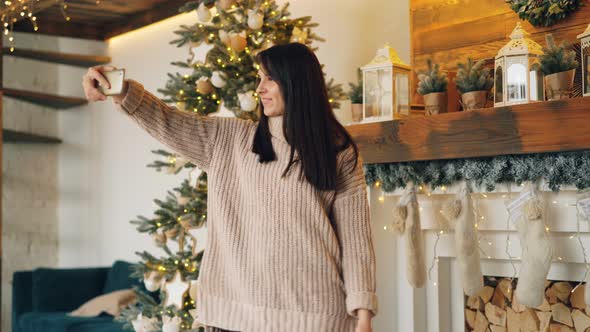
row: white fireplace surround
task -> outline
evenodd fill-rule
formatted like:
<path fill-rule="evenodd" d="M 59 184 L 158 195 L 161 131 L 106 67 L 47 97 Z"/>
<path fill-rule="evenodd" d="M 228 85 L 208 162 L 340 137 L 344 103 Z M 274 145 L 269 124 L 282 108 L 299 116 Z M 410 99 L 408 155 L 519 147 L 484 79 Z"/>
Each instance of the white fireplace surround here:
<path fill-rule="evenodd" d="M 391 232 L 392 210 L 404 190 L 400 189 L 390 193 L 384 193 L 381 188 L 373 185 L 369 190 L 377 256 L 377 292 L 379 297 L 380 315 L 374 322 L 374 331 L 411 332 L 464 332 L 464 300 L 461 281 L 456 264 L 454 249 L 454 235 L 452 229 L 441 236 L 437 247 L 438 263 L 432 270 L 431 278 L 423 289 L 411 289 L 406 277 L 406 252 L 403 239 Z M 577 190 L 574 186 L 565 186 L 557 193 L 552 192 L 543 181 L 539 187 L 546 202 L 545 220 L 550 230 L 554 252 L 554 259 L 547 279 L 577 281 L 582 280 L 585 272 L 584 256 L 576 237 L 570 238 L 576 235 L 576 204 Z M 503 195 L 508 195 L 508 185 L 498 185 L 495 191 L 489 193 L 482 189 L 474 188 L 473 198 L 478 205 L 479 216 L 486 218 L 479 220 L 478 225 L 481 241 L 480 246 L 485 252 L 481 260 L 483 275 L 505 277 L 513 277 L 513 268 L 505 251 L 507 234 L 510 234 L 510 254 L 515 257 L 521 257 L 520 242 L 513 224 L 507 232 L 506 222 L 508 214 L 505 208 Z M 429 195 L 419 193 L 418 198 L 421 209 L 421 222 L 425 237 L 426 270 L 430 268 L 434 255 L 433 249 L 442 216 L 439 209 L 458 190 L 456 185 L 444 189 L 438 188 Z M 580 217 L 580 236 L 590 256 L 590 241 L 587 221 Z M 517 197 L 522 187 L 512 183 L 510 187 L 513 199 Z M 514 260 L 518 273 L 520 260 Z"/>

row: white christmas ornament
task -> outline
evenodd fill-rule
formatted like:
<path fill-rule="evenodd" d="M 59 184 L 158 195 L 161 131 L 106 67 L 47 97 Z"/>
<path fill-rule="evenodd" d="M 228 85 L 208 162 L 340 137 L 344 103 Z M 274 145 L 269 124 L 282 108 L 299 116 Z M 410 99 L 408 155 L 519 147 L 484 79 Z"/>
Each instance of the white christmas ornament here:
<path fill-rule="evenodd" d="M 254 91 L 251 90 L 245 93 L 238 93 L 238 97 L 241 109 L 247 112 L 250 112 L 255 110 L 257 106 L 257 101 L 255 96 L 254 95 Z"/>
<path fill-rule="evenodd" d="M 176 316 L 172 318 L 168 316 L 164 316 L 162 319 L 163 324 L 162 331 L 163 332 L 178 332 L 180 331 L 180 327 L 181 321 L 180 317 Z"/>
<path fill-rule="evenodd" d="M 147 290 L 151 292 L 154 292 L 160 289 L 162 283 L 163 275 L 155 271 L 151 271 L 144 273 L 144 283 Z"/>
<path fill-rule="evenodd" d="M 199 19 L 201 22 L 206 23 L 210 21 L 211 17 L 212 17 L 211 12 L 204 4 L 204 2 L 203 2 L 198 6 L 197 11 L 197 15 Z"/>
<path fill-rule="evenodd" d="M 260 29 L 263 25 L 264 19 L 264 15 L 260 12 L 257 10 L 249 9 L 248 12 L 248 16 L 247 23 L 250 28 L 254 30 L 256 30 Z"/>
<path fill-rule="evenodd" d="M 153 332 L 158 330 L 157 318 L 153 317 L 154 318 L 150 318 L 143 316 L 141 312 L 135 320 L 131 321 L 133 327 L 136 332 Z"/>
<path fill-rule="evenodd" d="M 226 77 L 224 73 L 220 71 L 214 71 L 210 80 L 213 86 L 217 88 L 221 88 L 225 87 L 227 83 L 225 79 L 225 77 Z"/>
<path fill-rule="evenodd" d="M 164 289 L 166 293 L 166 297 L 164 302 L 166 306 L 173 305 L 179 310 L 183 308 L 183 297 L 185 293 L 189 287 L 188 283 L 183 281 L 181 275 L 179 271 L 177 271 L 173 279 L 169 282 L 164 283 Z"/>

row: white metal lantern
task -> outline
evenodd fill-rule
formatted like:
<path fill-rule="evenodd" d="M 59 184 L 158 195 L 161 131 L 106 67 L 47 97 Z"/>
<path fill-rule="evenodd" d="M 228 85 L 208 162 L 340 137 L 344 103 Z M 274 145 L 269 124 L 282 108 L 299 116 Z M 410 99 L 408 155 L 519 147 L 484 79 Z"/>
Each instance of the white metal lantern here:
<path fill-rule="evenodd" d="M 523 29 L 519 21 L 510 36 L 511 41 L 500 50 L 495 59 L 494 86 L 494 106 L 501 106 L 526 103 L 544 100 L 544 95 L 543 76 L 538 67 L 539 63 L 539 58 L 543 53 L 542 47 L 527 36 L 531 35 Z"/>
<path fill-rule="evenodd" d="M 361 68 L 363 72 L 363 110 L 361 122 L 383 121 L 400 118 L 401 116 L 410 114 L 410 100 L 409 79 L 411 71 L 411 67 L 403 62 L 399 57 L 396 51 L 388 45 L 378 50 L 374 59 L 369 63 Z"/>
<path fill-rule="evenodd" d="M 581 34 L 576 37 L 580 39 L 581 51 L 581 58 L 582 72 L 583 96 L 590 96 L 590 70 L 589 72 L 590 66 L 590 23 L 586 30 Z"/>

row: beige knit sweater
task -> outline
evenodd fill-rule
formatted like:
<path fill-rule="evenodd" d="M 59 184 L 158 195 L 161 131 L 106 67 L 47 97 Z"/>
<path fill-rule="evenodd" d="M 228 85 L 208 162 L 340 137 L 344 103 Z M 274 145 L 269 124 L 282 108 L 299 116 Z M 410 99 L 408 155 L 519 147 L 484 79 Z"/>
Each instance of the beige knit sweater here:
<path fill-rule="evenodd" d="M 246 332 L 317 332 L 354 331 L 358 317 L 355 308 L 370 309 L 375 316 L 378 310 L 375 275 L 376 263 L 366 184 L 361 157 L 351 176 L 351 148 L 338 154 L 337 189 L 330 191 L 317 191 L 308 181 L 298 181 L 299 162 L 285 178 L 280 177 L 289 160 L 290 147 L 282 133 L 282 116 L 269 118 L 273 144 L 278 160 L 264 164 L 258 163 L 258 155 L 250 151 L 257 123 L 233 117 L 204 116 L 179 110 L 166 104 L 134 80 L 129 80 L 129 89 L 121 105 L 115 105 L 155 138 L 208 173 L 208 204 L 207 241 L 199 273 L 200 286 L 196 303 L 197 321 L 205 325 Z M 330 223 L 331 218 L 335 225 L 335 232 Z"/>

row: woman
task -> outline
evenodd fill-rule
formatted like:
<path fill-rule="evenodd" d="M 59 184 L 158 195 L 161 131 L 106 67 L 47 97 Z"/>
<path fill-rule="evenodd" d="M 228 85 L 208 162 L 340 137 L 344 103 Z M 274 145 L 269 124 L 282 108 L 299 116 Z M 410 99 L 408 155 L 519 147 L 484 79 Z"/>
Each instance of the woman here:
<path fill-rule="evenodd" d="M 376 265 L 368 201 L 362 160 L 351 137 L 335 118 L 330 105 L 320 63 L 311 50 L 303 44 L 293 43 L 270 48 L 257 54 L 260 80 L 257 90 L 260 100 L 258 122 L 231 117 L 206 116 L 180 111 L 164 103 L 133 80 L 126 80 L 125 92 L 112 98 L 117 109 L 127 115 L 151 135 L 208 173 L 208 237 L 199 275 L 200 285 L 196 302 L 197 321 L 207 326 L 207 331 L 256 331 L 371 332 L 371 318 L 378 313 L 375 275 Z M 106 100 L 94 86 L 94 80 L 109 86 L 101 71 L 115 68 L 98 66 L 88 70 L 83 83 L 88 101 Z"/>

